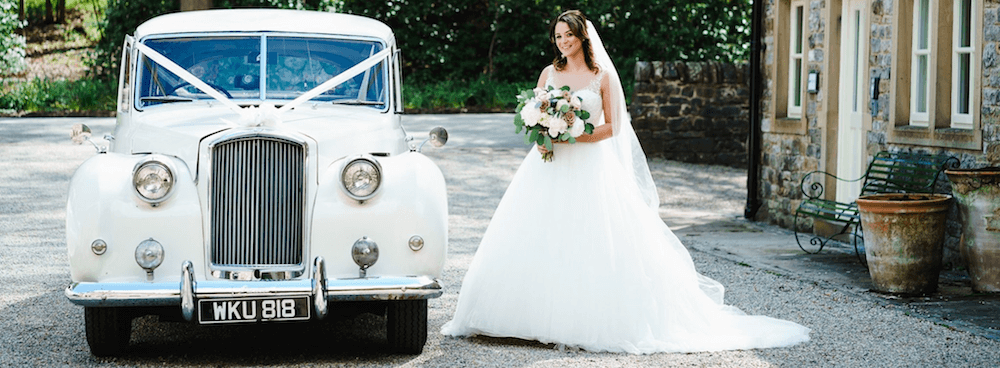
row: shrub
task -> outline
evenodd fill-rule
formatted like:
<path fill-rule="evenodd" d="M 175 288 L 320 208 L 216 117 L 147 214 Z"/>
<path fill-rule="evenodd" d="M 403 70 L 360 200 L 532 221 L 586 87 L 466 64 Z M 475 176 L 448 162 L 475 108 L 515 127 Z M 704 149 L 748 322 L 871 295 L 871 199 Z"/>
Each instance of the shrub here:
<path fill-rule="evenodd" d="M 512 111 L 517 104 L 516 95 L 522 89 L 534 87 L 534 82 L 511 83 L 490 81 L 482 76 L 473 81 L 445 80 L 432 83 L 404 83 L 403 92 L 405 107 L 411 110 L 450 110 L 472 108 L 483 111 L 494 111 L 501 110 Z"/>
<path fill-rule="evenodd" d="M 25 38 L 16 32 L 26 26 L 25 22 L 20 21 L 18 17 L 18 4 L 16 0 L 0 0 L 0 75 L 12 75 L 17 74 L 24 70 L 27 65 L 25 61 L 25 49 L 26 45 Z"/>
<path fill-rule="evenodd" d="M 4 110 L 27 111 L 109 111 L 115 109 L 117 83 L 108 79 L 94 78 L 85 78 L 73 81 L 36 78 L 28 82 L 6 83 L 0 86 L 0 109 Z"/>

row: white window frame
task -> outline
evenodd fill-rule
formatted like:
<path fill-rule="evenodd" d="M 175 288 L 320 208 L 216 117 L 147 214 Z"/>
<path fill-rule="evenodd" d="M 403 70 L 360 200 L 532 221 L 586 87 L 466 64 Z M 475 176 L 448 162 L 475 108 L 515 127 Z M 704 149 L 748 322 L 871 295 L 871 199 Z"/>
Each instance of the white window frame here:
<path fill-rule="evenodd" d="M 803 85 L 803 75 L 805 67 L 804 53 L 805 47 L 804 48 L 805 19 L 806 17 L 804 1 L 792 1 L 791 6 L 789 26 L 791 38 L 790 36 L 788 71 L 788 95 L 787 118 L 802 118 L 802 106 L 805 99 L 805 95 Z"/>
<path fill-rule="evenodd" d="M 979 59 L 976 51 L 977 39 L 977 17 L 974 10 L 978 8 L 977 0 L 954 0 L 954 18 L 952 24 L 953 35 L 952 46 L 952 96 L 951 128 L 970 130 L 974 128 L 973 93 L 977 90 L 976 82 L 977 78 L 975 64 Z M 963 56 L 967 57 L 965 80 L 962 80 L 961 60 Z M 965 91 L 965 107 L 961 105 L 962 89 L 963 85 L 967 86 Z M 962 46 L 963 30 L 967 37 L 968 45 Z M 968 15 L 968 19 L 962 16 L 964 10 Z M 962 8 L 968 1 L 968 9 Z M 963 107 L 966 111 L 962 112 Z"/>
<path fill-rule="evenodd" d="M 931 31 L 935 25 L 933 21 L 934 17 L 930 12 L 931 0 L 915 0 L 913 10 L 913 20 L 911 61 L 910 126 L 928 127 L 932 110 L 931 101 L 930 77 L 931 71 Z M 923 75 L 921 75 L 921 60 L 924 61 Z M 919 110 L 922 102 L 925 111 Z M 922 6 L 928 7 L 923 10 Z"/>

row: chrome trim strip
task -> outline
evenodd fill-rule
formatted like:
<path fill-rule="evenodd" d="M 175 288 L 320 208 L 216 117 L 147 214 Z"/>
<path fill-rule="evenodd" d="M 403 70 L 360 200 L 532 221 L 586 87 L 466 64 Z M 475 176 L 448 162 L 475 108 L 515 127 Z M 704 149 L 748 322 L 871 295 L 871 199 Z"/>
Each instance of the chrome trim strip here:
<path fill-rule="evenodd" d="M 161 306 L 181 306 L 182 296 L 179 282 L 133 283 L 99 283 L 82 282 L 69 284 L 64 293 L 73 304 L 91 307 L 138 307 Z M 444 292 L 438 280 L 427 276 L 404 276 L 400 277 L 380 277 L 336 279 L 326 279 L 326 301 L 376 301 L 429 299 L 441 296 Z M 209 298 L 256 297 L 276 295 L 310 295 L 313 291 L 313 279 L 300 279 L 288 281 L 201 281 L 194 285 L 194 300 Z"/>

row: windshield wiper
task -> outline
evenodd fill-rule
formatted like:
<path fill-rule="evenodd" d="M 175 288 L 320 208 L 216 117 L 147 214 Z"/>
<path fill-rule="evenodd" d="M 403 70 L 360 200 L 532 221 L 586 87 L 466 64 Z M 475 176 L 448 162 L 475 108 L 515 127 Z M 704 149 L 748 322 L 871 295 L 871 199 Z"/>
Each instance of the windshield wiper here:
<path fill-rule="evenodd" d="M 386 102 L 370 101 L 366 100 L 350 99 L 343 100 L 335 100 L 331 102 L 335 104 L 354 105 L 384 105 Z"/>
<path fill-rule="evenodd" d="M 150 96 L 146 97 L 139 98 L 142 103 L 151 102 L 170 103 L 175 102 L 191 102 L 195 99 L 190 98 L 175 96 Z"/>

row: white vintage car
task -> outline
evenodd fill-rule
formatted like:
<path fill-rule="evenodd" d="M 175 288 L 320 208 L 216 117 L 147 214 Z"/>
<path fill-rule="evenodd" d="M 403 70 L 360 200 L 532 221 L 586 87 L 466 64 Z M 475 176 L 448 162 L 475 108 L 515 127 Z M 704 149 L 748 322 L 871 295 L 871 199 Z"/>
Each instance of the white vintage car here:
<path fill-rule="evenodd" d="M 122 354 L 129 345 L 132 318 L 149 314 L 201 324 L 255 323 L 320 320 L 340 305 L 367 302 L 386 314 L 388 346 L 402 353 L 421 353 L 427 337 L 427 299 L 442 295 L 439 279 L 447 251 L 447 201 L 444 177 L 438 167 L 419 151 L 423 144 L 443 145 L 448 133 L 436 127 L 423 142 L 408 135 L 401 125 L 400 55 L 392 30 L 379 21 L 351 15 L 303 11 L 247 9 L 185 12 L 159 16 L 144 23 L 125 41 L 119 85 L 117 123 L 108 148 L 93 142 L 99 153 L 82 164 L 72 178 L 68 197 L 66 228 L 72 282 L 64 292 L 71 302 L 84 307 L 87 339 L 94 356 Z M 90 140 L 88 127 L 80 126 L 76 139 Z"/>

